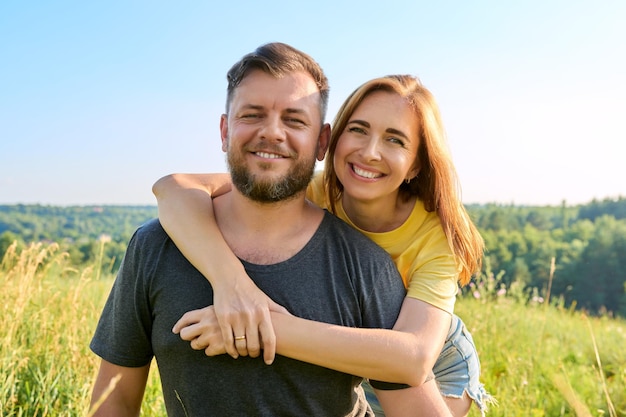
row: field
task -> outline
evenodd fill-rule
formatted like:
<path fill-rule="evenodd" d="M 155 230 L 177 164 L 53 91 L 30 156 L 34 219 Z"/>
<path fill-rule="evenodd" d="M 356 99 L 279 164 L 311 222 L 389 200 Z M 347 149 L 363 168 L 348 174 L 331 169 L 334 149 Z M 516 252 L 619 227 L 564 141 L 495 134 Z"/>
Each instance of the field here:
<path fill-rule="evenodd" d="M 521 289 L 496 287 L 488 277 L 459 299 L 456 310 L 472 331 L 480 353 L 485 387 L 498 399 L 499 405 L 490 409 L 488 416 L 626 416 L 626 322 L 606 316 L 590 317 L 578 311 L 565 309 L 557 301 L 549 303 L 536 296 L 527 301 Z M 78 270 L 70 265 L 67 254 L 61 252 L 56 245 L 36 244 L 20 252 L 10 249 L 0 265 L 0 301 L 3 307 L 0 323 L 3 333 L 0 345 L 0 416 L 85 416 L 98 361 L 87 347 L 112 282 L 112 276 L 97 277 L 99 266 Z M 165 414 L 161 398 L 158 375 L 155 369 L 151 374 L 142 410 L 142 416 L 161 416 Z M 471 416 L 480 415 L 473 409 Z"/>

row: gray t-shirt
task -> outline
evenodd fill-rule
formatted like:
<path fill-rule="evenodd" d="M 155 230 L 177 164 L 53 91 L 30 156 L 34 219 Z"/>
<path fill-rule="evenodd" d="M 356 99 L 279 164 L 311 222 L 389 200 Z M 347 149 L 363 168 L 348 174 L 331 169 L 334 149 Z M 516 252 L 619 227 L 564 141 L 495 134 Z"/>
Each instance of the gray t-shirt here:
<path fill-rule="evenodd" d="M 134 367 L 146 365 L 155 357 L 158 365 L 168 416 L 362 416 L 371 413 L 360 388 L 361 378 L 277 355 L 274 363 L 268 367 L 261 358 L 240 357 L 236 360 L 227 355 L 208 357 L 201 351 L 194 351 L 189 344 L 171 331 L 174 324 L 187 311 L 211 305 L 213 301 L 212 288 L 206 279 L 186 260 L 155 219 L 140 227 L 133 236 L 90 346 L 97 355 L 110 362 L 121 366 Z M 247 272 L 261 290 L 296 316 L 318 321 L 352 327 L 391 328 L 397 318 L 405 293 L 401 278 L 388 254 L 367 238 L 327 212 L 323 221 L 313 237 L 301 251 L 286 261 L 271 265 L 257 265 L 243 262 Z"/>

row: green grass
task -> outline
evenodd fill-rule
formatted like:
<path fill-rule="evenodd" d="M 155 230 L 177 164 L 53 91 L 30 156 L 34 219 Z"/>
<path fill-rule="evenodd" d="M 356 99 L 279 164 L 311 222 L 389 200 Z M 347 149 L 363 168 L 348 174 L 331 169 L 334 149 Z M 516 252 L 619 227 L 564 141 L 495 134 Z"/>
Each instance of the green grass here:
<path fill-rule="evenodd" d="M 588 317 L 582 313 L 539 302 L 525 302 L 510 289 L 506 295 L 497 296 L 495 287 L 480 292 L 480 299 L 466 294 L 457 302 L 457 312 L 464 320 L 473 334 L 482 362 L 482 379 L 488 391 L 497 398 L 499 405 L 490 409 L 489 416 L 626 416 L 626 321 L 605 317 Z M 98 360 L 90 351 L 88 346 L 113 278 L 109 276 L 98 278 L 91 268 L 77 270 L 70 265 L 66 254 L 60 252 L 57 246 L 36 244 L 18 253 L 12 249 L 8 251 L 0 268 L 0 301 L 3 306 L 0 321 L 2 336 L 0 343 L 0 416 L 87 416 L 92 382 L 97 371 Z M 142 416 L 165 416 L 157 371 L 153 369 L 142 407 Z M 474 408 L 469 416 L 479 416 Z"/>
<path fill-rule="evenodd" d="M 505 297 L 486 300 L 465 297 L 457 303 L 457 312 L 466 322 L 474 337 L 481 360 L 483 381 L 486 387 L 498 400 L 499 406 L 491 408 L 490 416 L 626 416 L 626 321 L 604 317 L 588 317 L 583 313 L 535 303 L 526 304 Z M 471 416 L 480 414 L 472 412 Z"/>

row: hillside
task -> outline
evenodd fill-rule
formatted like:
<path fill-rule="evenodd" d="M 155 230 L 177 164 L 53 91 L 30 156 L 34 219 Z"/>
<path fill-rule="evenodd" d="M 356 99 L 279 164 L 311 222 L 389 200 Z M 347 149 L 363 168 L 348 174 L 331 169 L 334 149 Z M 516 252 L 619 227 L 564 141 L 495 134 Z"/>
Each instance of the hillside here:
<path fill-rule="evenodd" d="M 558 302 L 549 303 L 539 297 L 532 297 L 527 302 L 516 286 L 496 289 L 489 277 L 480 277 L 473 289 L 458 298 L 456 310 L 472 333 L 480 355 L 483 381 L 487 390 L 497 398 L 499 405 L 490 409 L 488 417 L 508 416 L 626 416 L 626 321 L 605 316 L 594 317 L 566 308 Z M 0 303 L 5 306 L 0 317 L 3 337 L 0 341 L 0 405 L 2 416 L 37 416 L 50 415 L 64 417 L 85 416 L 98 361 L 88 346 L 113 280 L 111 274 L 98 279 L 94 278 L 94 265 L 78 269 L 69 263 L 69 259 L 55 243 L 34 245 L 22 251 L 11 248 L 0 267 Z M 158 374 L 153 367 L 142 407 L 141 416 L 153 417 L 165 415 Z M 478 417 L 477 409 L 473 408 L 469 416 Z"/>

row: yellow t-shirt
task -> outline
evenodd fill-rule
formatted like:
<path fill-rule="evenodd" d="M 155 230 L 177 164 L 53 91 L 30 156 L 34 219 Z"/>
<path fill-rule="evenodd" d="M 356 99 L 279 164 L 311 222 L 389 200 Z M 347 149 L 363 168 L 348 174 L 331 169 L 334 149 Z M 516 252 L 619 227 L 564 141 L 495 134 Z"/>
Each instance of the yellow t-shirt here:
<path fill-rule="evenodd" d="M 376 233 L 365 231 L 355 226 L 347 216 L 341 204 L 336 205 L 337 216 L 367 236 L 388 252 L 394 261 L 403 279 L 409 297 L 421 300 L 452 314 L 458 289 L 458 273 L 454 255 L 449 245 L 439 219 L 435 212 L 427 212 L 422 202 L 418 199 L 408 219 L 398 228 L 390 232 Z M 307 198 L 323 208 L 329 209 L 329 203 L 323 187 L 322 173 L 317 173 L 307 190 Z"/>

